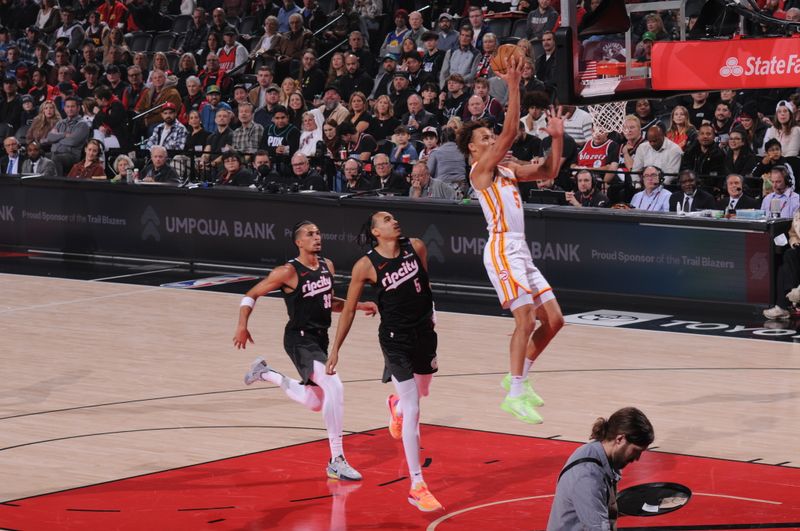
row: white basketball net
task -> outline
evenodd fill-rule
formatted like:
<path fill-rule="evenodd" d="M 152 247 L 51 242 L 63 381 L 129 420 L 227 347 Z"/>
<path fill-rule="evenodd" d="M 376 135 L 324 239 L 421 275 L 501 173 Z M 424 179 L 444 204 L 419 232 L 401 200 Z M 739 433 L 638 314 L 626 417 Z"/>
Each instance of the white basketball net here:
<path fill-rule="evenodd" d="M 588 110 L 592 117 L 595 128 L 607 133 L 612 132 L 621 132 L 625 116 L 626 101 L 617 101 L 609 103 L 592 105 L 588 105 Z"/>

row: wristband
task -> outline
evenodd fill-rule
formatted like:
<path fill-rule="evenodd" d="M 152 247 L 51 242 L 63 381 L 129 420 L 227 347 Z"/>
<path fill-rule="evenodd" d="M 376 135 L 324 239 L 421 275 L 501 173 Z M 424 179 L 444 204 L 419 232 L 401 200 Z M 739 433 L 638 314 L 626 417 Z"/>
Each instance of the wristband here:
<path fill-rule="evenodd" d="M 241 301 L 240 306 L 247 306 L 251 308 L 253 308 L 255 304 L 255 300 L 251 297 L 248 296 L 244 296 Z"/>

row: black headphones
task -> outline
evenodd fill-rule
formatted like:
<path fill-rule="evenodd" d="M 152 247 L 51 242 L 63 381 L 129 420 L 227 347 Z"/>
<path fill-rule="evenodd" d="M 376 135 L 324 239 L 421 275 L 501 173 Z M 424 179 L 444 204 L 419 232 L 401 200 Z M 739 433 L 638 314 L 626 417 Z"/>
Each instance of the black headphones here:
<path fill-rule="evenodd" d="M 794 187 L 794 180 L 788 169 L 785 165 L 776 165 L 771 168 L 771 171 L 776 171 L 780 172 L 783 176 L 788 188 L 793 189 Z"/>
<path fill-rule="evenodd" d="M 602 185 L 602 179 L 598 178 L 596 174 L 593 170 L 586 168 L 577 169 L 573 175 L 575 181 L 575 185 L 577 188 L 577 179 L 578 175 L 585 172 L 589 173 L 591 184 L 590 193 L 594 192 L 601 189 Z"/>

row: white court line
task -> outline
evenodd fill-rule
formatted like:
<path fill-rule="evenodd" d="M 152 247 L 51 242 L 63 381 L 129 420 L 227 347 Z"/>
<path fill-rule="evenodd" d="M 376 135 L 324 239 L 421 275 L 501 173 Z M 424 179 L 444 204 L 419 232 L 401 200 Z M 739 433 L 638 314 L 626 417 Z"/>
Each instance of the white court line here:
<path fill-rule="evenodd" d="M 547 495 L 543 495 L 519 498 L 498 501 L 474 506 L 450 513 L 444 515 L 434 521 L 427 527 L 427 531 L 433 531 L 442 522 L 461 514 L 478 509 L 484 508 L 496 505 L 536 499 L 552 498 L 555 494 L 549 494 Z"/>
<path fill-rule="evenodd" d="M 170 271 L 177 270 L 178 268 L 174 268 L 157 269 L 159 270 L 146 271 L 135 273 L 98 278 L 94 279 L 90 279 L 89 282 L 95 282 L 109 280 L 138 276 Z"/>
<path fill-rule="evenodd" d="M 716 497 L 732 499 L 746 501 L 777 505 L 782 505 L 782 502 L 741 497 L 729 495 L 696 492 L 692 495 Z"/>
<path fill-rule="evenodd" d="M 45 304 L 15 308 L 0 311 L 0 315 L 22 311 L 32 310 L 51 307 L 73 304 L 77 303 L 90 302 L 104 299 L 143 293 L 152 291 L 159 288 L 147 287 L 148 288 L 100 296 L 92 297 L 81 299 L 74 299 L 66 301 L 56 302 Z"/>

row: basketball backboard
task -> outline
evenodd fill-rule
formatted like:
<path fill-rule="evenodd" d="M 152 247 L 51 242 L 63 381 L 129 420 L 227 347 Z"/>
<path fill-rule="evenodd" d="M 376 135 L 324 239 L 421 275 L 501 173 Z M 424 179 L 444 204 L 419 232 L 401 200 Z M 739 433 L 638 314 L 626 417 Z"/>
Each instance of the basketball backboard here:
<path fill-rule="evenodd" d="M 797 35 L 800 23 L 765 16 L 751 0 L 710 0 L 704 4 L 696 4 L 691 0 L 675 0 L 629 4 L 622 0 L 603 0 L 578 22 L 575 3 L 571 0 L 561 0 L 561 23 L 556 32 L 558 69 L 557 92 L 561 103 L 590 104 L 641 98 L 663 98 L 679 93 L 728 89 L 750 89 L 800 86 L 800 59 Z M 659 25 L 657 38 L 649 42 L 646 32 Z"/>

